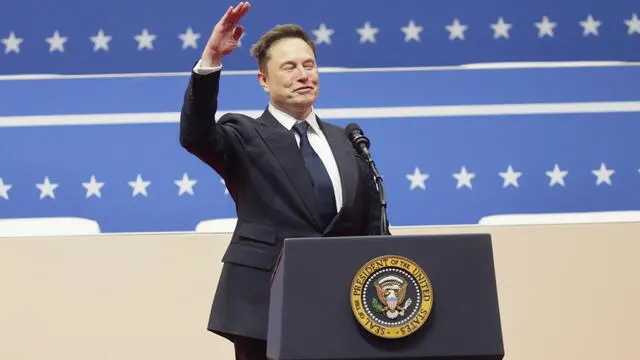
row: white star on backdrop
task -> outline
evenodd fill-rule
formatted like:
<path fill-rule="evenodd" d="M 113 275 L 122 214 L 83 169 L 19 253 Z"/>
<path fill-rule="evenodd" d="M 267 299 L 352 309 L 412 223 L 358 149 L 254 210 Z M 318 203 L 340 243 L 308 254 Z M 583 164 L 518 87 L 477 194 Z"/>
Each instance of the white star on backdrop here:
<path fill-rule="evenodd" d="M 10 52 L 20 53 L 20 45 L 23 41 L 23 39 L 21 38 L 16 37 L 15 33 L 12 30 L 7 38 L 3 38 L 1 41 L 5 46 L 4 54 L 8 54 Z"/>
<path fill-rule="evenodd" d="M 189 195 L 194 195 L 193 187 L 197 182 L 197 180 L 190 180 L 187 173 L 184 173 L 182 179 L 180 180 L 175 180 L 174 182 L 179 188 L 178 195 L 180 196 L 186 193 L 191 194 Z"/>
<path fill-rule="evenodd" d="M 95 196 L 99 198 L 101 198 L 101 189 L 104 185 L 104 183 L 102 182 L 97 182 L 95 176 L 91 174 L 90 182 L 87 183 L 83 182 L 82 185 L 87 191 L 86 194 L 86 198 L 90 198 L 91 196 Z"/>
<path fill-rule="evenodd" d="M 4 198 L 5 200 L 9 200 L 8 192 L 12 187 L 12 185 L 4 183 L 2 178 L 0 178 L 0 197 Z"/>
<path fill-rule="evenodd" d="M 100 29 L 97 34 L 97 35 L 89 37 L 94 44 L 93 51 L 95 52 L 99 50 L 109 51 L 109 47 L 108 43 L 112 40 L 112 36 L 106 36 L 103 30 L 104 29 Z"/>
<path fill-rule="evenodd" d="M 498 22 L 490 25 L 494 32 L 494 36 L 493 34 L 494 39 L 501 38 L 499 37 L 509 38 L 509 30 L 511 29 L 512 25 L 513 24 L 505 23 L 503 17 L 499 17 Z"/>
<path fill-rule="evenodd" d="M 185 33 L 179 34 L 179 36 L 178 36 L 182 41 L 182 49 L 185 49 L 189 47 L 194 48 L 194 49 L 198 47 L 197 42 L 197 40 L 201 37 L 201 33 L 194 33 L 191 27 L 188 27 Z"/>
<path fill-rule="evenodd" d="M 144 28 L 140 34 L 134 36 L 135 39 L 138 43 L 137 50 L 147 49 L 152 50 L 154 49 L 153 42 L 157 36 L 153 34 L 150 34 L 147 28 Z"/>
<path fill-rule="evenodd" d="M 376 41 L 375 35 L 379 32 L 379 28 L 373 28 L 367 20 L 363 28 L 358 28 L 357 31 L 360 35 L 360 44 L 364 43 L 368 41 L 373 43 L 377 42 Z"/>
<path fill-rule="evenodd" d="M 465 38 L 464 32 L 468 29 L 468 25 L 462 25 L 456 17 L 451 25 L 449 25 L 445 26 L 447 30 L 450 34 L 449 35 L 449 40 L 459 39 L 464 40 Z"/>
<path fill-rule="evenodd" d="M 539 38 L 554 37 L 558 23 L 550 20 L 549 16 L 541 16 L 541 21 L 533 23 L 537 29 Z M 591 35 L 599 37 L 599 28 L 603 22 L 595 19 L 590 12 L 585 19 L 577 21 L 582 28 L 582 35 L 586 37 Z M 409 20 L 407 25 L 399 27 L 404 34 L 404 42 L 421 41 L 421 34 L 425 27 L 416 24 L 415 20 Z M 457 17 L 450 25 L 445 25 L 450 40 L 465 40 L 469 26 L 461 23 Z M 507 23 L 501 15 L 496 22 L 488 25 L 492 29 L 494 39 L 504 38 L 509 39 L 513 23 Z M 141 32 L 133 37 L 137 42 L 137 50 L 145 49 L 153 50 L 157 35 L 150 33 L 148 28 L 143 28 Z M 49 46 L 49 52 L 66 52 L 65 46 L 70 38 L 61 35 L 59 30 L 55 30 L 52 36 L 45 38 Z M 360 44 L 369 42 L 377 43 L 376 37 L 381 29 L 372 26 L 370 21 L 366 21 L 363 26 L 355 31 L 360 35 Z M 110 50 L 110 41 L 114 38 L 100 29 L 97 34 L 89 37 L 93 44 L 93 52 Z M 7 37 L 1 38 L 0 42 L 4 45 L 4 53 L 8 54 L 13 52 L 18 54 L 24 39 L 16 36 L 15 32 L 11 31 Z M 317 29 L 312 30 L 316 44 L 332 44 L 332 37 L 335 33 L 334 29 L 329 29 L 325 23 L 321 23 Z M 179 33 L 178 37 L 182 42 L 182 49 L 199 47 L 198 42 L 201 38 L 201 34 L 193 31 L 192 27 L 188 27 L 184 33 Z M 622 20 L 626 26 L 628 35 L 640 34 L 640 19 L 637 13 L 632 13 L 631 17 Z M 238 46 L 242 47 L 242 40 L 247 34 L 243 33 L 238 42 Z"/>
<path fill-rule="evenodd" d="M 42 199 L 46 197 L 50 197 L 54 199 L 55 199 L 55 196 L 54 191 L 59 185 L 60 184 L 51 183 L 49 177 L 45 176 L 44 182 L 40 184 L 36 184 L 36 186 L 40 191 L 39 199 Z"/>
<path fill-rule="evenodd" d="M 514 172 L 512 165 L 509 165 L 507 171 L 505 172 L 500 172 L 499 175 L 504 179 L 503 182 L 503 188 L 505 188 L 511 185 L 515 187 L 519 187 L 518 179 L 523 174 L 520 172 Z"/>
<path fill-rule="evenodd" d="M 58 52 L 63 52 L 65 51 L 64 46 L 68 39 L 67 37 L 61 37 L 59 32 L 60 31 L 56 30 L 53 35 L 54 36 L 46 38 L 46 42 L 49 43 L 49 52 L 60 51 Z"/>
<path fill-rule="evenodd" d="M 555 185 L 556 184 L 558 184 L 564 187 L 565 183 L 564 178 L 568 175 L 568 171 L 561 171 L 558 164 L 555 164 L 553 170 L 554 171 L 546 171 L 546 175 L 550 178 L 549 186 L 551 187 Z"/>
<path fill-rule="evenodd" d="M 626 18 L 624 21 L 628 28 L 627 33 L 629 35 L 635 34 L 633 33 L 640 34 L 640 20 L 635 12 L 634 14 L 633 12 L 632 18 L 627 20 Z"/>
<path fill-rule="evenodd" d="M 432 177 L 427 173 L 423 173 L 420 168 L 416 166 L 411 174 L 405 174 L 405 178 L 410 182 L 409 190 L 421 189 L 426 190 L 426 181 Z M 552 169 L 544 172 L 549 178 L 548 187 L 558 186 L 566 187 L 565 180 L 570 171 L 564 170 L 556 163 Z M 515 170 L 510 163 L 506 170 L 497 174 L 503 179 L 502 188 L 514 187 L 519 189 L 519 180 L 524 173 Z M 607 184 L 612 187 L 612 176 L 617 172 L 609 167 L 602 161 L 599 168 L 589 170 L 593 175 L 597 177 L 595 185 Z M 184 172 L 180 180 L 172 180 L 178 188 L 177 196 L 181 196 L 185 194 L 194 195 L 194 187 L 199 181 L 189 177 L 188 173 Z M 472 180 L 476 178 L 476 173 L 469 172 L 466 166 L 461 166 L 460 172 L 451 174 L 457 180 L 456 189 L 467 188 L 472 189 Z M 98 198 L 102 197 L 101 190 L 106 183 L 97 180 L 95 175 L 91 175 L 89 181 L 80 183 L 86 190 L 86 198 L 88 199 L 94 196 Z M 48 198 L 57 199 L 55 190 L 59 187 L 59 183 L 53 183 L 46 175 L 43 182 L 35 185 L 40 191 L 39 199 Z M 134 181 L 129 181 L 128 185 L 132 188 L 132 197 L 139 195 L 148 196 L 148 188 L 152 181 L 145 181 L 139 173 Z M 0 197 L 9 201 L 9 192 L 14 186 L 4 182 L 3 178 L 0 178 Z M 224 195 L 230 195 L 223 178 L 219 178 L 220 183 L 224 186 Z M 640 173 L 640 169 L 636 170 Z"/>
<path fill-rule="evenodd" d="M 595 21 L 591 14 L 590 13 L 585 21 L 581 21 L 579 22 L 580 24 L 583 28 L 583 36 L 587 36 L 590 34 L 597 36 L 599 35 L 598 28 L 601 24 L 601 21 Z"/>
<path fill-rule="evenodd" d="M 476 177 L 475 173 L 468 173 L 466 167 L 462 165 L 461 171 L 458 173 L 454 173 L 452 176 L 457 179 L 457 182 L 456 189 L 460 189 L 463 185 L 471 189 L 472 185 L 471 180 Z"/>
<path fill-rule="evenodd" d="M 414 172 L 413 174 L 407 174 L 406 177 L 411 183 L 410 186 L 410 190 L 412 190 L 416 188 L 420 188 L 424 190 L 426 189 L 425 185 L 425 181 L 429 178 L 429 174 L 423 174 L 418 167 L 415 167 Z"/>
<path fill-rule="evenodd" d="M 535 25 L 538 29 L 538 37 L 541 38 L 545 36 L 555 37 L 554 36 L 554 29 L 557 25 L 558 24 L 554 22 L 550 22 L 547 16 L 543 16 L 542 21 L 543 22 L 539 22 L 535 23 Z"/>
<path fill-rule="evenodd" d="M 602 162 L 601 165 L 599 169 L 597 170 L 593 170 L 592 173 L 593 174 L 597 177 L 596 184 L 597 185 L 599 185 L 603 182 L 609 184 L 607 185 L 612 185 L 611 180 L 611 176 L 616 172 L 612 169 L 607 169 L 606 165 Z"/>
<path fill-rule="evenodd" d="M 410 20 L 408 25 L 401 28 L 405 35 L 404 40 L 406 42 L 408 42 L 412 40 L 419 41 L 421 40 L 419 34 L 423 31 L 423 27 L 421 26 L 416 26 L 415 22 L 412 20 Z"/>
<path fill-rule="evenodd" d="M 134 197 L 138 195 L 138 194 L 142 194 L 144 196 L 148 196 L 147 189 L 147 187 L 152 183 L 149 181 L 143 181 L 143 180 L 140 174 L 138 174 L 135 181 L 130 181 L 128 182 L 129 186 L 131 186 L 133 190 L 132 193 L 132 197 Z"/>
<path fill-rule="evenodd" d="M 331 36 L 335 31 L 332 29 L 327 28 L 325 24 L 321 23 L 318 29 L 312 30 L 312 32 L 315 36 L 316 38 L 315 42 L 316 44 L 320 44 L 325 43 L 330 45 L 331 43 Z"/>

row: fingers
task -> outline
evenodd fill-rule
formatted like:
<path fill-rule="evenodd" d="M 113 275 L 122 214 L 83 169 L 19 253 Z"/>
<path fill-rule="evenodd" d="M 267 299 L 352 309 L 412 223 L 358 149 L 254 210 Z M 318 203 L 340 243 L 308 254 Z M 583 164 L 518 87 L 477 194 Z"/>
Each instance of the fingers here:
<path fill-rule="evenodd" d="M 232 6 L 229 6 L 229 7 L 220 20 L 220 23 L 224 23 L 227 22 L 232 11 L 234 10 Z"/>
<path fill-rule="evenodd" d="M 234 32 L 232 36 L 235 41 L 239 41 L 244 31 L 244 28 L 241 24 L 234 29 Z"/>
<path fill-rule="evenodd" d="M 226 20 L 228 26 L 235 26 L 244 15 L 249 11 L 250 7 L 249 2 L 241 2 L 234 8 L 230 8 L 225 16 Z"/>
<path fill-rule="evenodd" d="M 239 18 L 241 18 L 249 11 L 251 6 L 249 2 L 245 2 L 238 6 L 241 8 L 237 11 L 239 11 Z"/>
<path fill-rule="evenodd" d="M 230 6 L 221 18 L 216 26 L 219 29 L 223 32 L 228 32 L 235 28 L 238 23 L 243 16 L 248 12 L 251 6 L 250 6 L 249 2 L 240 2 L 236 7 Z"/>

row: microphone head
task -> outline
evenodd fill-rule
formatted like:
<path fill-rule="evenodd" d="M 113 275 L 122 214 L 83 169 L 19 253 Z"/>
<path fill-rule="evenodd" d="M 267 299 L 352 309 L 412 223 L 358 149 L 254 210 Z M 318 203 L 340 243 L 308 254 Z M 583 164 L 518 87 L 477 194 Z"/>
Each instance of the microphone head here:
<path fill-rule="evenodd" d="M 346 126 L 345 131 L 348 138 L 353 144 L 357 149 L 363 144 L 368 148 L 370 144 L 369 140 L 364 134 L 362 130 L 358 124 L 354 123 L 351 123 Z"/>
<path fill-rule="evenodd" d="M 346 126 L 345 131 L 346 132 L 348 136 L 355 131 L 363 134 L 363 132 L 359 125 L 355 123 L 351 123 Z"/>

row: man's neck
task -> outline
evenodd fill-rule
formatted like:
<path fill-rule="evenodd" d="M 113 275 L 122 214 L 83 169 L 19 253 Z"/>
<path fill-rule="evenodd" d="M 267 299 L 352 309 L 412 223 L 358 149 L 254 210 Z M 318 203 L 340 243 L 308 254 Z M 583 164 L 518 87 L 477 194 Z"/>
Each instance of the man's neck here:
<path fill-rule="evenodd" d="M 312 111 L 312 106 L 302 108 L 292 107 L 284 107 L 277 104 L 271 102 L 271 105 L 280 111 L 287 114 L 297 120 L 301 121 L 306 119 Z"/>

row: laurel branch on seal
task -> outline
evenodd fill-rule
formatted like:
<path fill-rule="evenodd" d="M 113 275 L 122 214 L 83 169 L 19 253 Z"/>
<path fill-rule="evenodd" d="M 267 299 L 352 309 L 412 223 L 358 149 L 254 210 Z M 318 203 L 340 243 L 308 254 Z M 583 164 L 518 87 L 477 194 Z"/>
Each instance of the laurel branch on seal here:
<path fill-rule="evenodd" d="M 372 302 L 372 306 L 375 310 L 379 312 L 383 312 L 384 311 L 384 307 L 382 305 L 378 300 L 377 298 L 373 298 Z"/>

